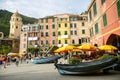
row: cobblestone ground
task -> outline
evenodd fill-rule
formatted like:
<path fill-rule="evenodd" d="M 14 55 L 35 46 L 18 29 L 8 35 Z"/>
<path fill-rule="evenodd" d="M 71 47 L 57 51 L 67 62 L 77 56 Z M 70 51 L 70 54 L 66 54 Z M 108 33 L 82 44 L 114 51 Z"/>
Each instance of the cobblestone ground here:
<path fill-rule="evenodd" d="M 16 64 L 13 64 L 6 67 L 8 68 L 4 69 L 3 66 L 0 65 L 0 80 L 120 80 L 120 72 L 113 72 L 113 71 L 108 74 L 96 73 L 98 74 L 94 73 L 96 74 L 79 75 L 60 75 L 55 68 L 53 64 L 36 64 L 38 65 L 30 63 L 29 64 L 25 63 L 20 64 L 17 68 L 15 65 Z"/>

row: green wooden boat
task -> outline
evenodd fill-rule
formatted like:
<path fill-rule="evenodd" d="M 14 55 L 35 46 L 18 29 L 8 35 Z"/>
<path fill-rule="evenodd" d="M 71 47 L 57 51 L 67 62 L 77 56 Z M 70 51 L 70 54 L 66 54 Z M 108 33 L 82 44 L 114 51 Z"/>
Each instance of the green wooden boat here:
<path fill-rule="evenodd" d="M 59 73 L 62 74 L 78 74 L 92 72 L 100 70 L 106 70 L 116 65 L 116 63 L 117 59 L 115 58 L 107 58 L 105 59 L 100 60 L 96 60 L 89 62 L 83 62 L 79 64 L 55 64 L 56 68 L 57 68 Z"/>

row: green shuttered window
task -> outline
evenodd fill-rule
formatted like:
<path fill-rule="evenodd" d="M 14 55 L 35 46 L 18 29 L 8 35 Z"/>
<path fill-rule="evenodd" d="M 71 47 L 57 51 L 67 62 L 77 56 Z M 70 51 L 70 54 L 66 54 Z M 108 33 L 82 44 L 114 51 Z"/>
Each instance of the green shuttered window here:
<path fill-rule="evenodd" d="M 92 20 L 92 14 L 90 10 L 89 15 L 90 20 Z"/>
<path fill-rule="evenodd" d="M 97 9 L 96 2 L 93 7 L 94 11 L 94 16 L 98 15 L 97 14 Z"/>
<path fill-rule="evenodd" d="M 118 16 L 120 19 L 120 0 L 118 0 L 117 4 Z"/>
<path fill-rule="evenodd" d="M 98 23 L 96 23 L 95 26 L 95 33 L 98 34 L 99 32 Z"/>
<path fill-rule="evenodd" d="M 103 16 L 103 21 L 105 28 L 107 25 L 107 17 L 105 13 Z"/>

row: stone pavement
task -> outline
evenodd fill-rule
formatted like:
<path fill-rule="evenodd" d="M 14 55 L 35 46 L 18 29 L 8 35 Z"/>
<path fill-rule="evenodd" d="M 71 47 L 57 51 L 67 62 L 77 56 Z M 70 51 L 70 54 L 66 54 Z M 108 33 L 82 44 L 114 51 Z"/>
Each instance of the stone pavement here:
<path fill-rule="evenodd" d="M 120 80 L 120 72 L 113 72 L 113 71 L 108 74 L 97 73 L 97 74 L 77 75 L 60 75 L 57 71 L 57 69 L 55 69 L 54 64 L 36 64 L 28 63 L 30 64 L 24 63 L 22 64 L 21 64 L 17 67 L 16 68 L 15 64 L 10 65 L 9 67 L 8 65 L 6 69 L 2 68 L 4 67 L 0 65 L 0 80 Z"/>

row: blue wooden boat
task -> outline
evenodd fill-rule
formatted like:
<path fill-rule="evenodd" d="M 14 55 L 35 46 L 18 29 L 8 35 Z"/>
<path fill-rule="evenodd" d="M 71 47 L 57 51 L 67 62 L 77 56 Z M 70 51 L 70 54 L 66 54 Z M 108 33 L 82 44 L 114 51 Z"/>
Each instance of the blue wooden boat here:
<path fill-rule="evenodd" d="M 56 68 L 57 68 L 59 73 L 63 75 L 66 74 L 80 74 L 84 73 L 95 72 L 101 70 L 105 71 L 116 65 L 116 63 L 117 59 L 115 58 L 107 58 L 105 59 L 92 61 L 90 62 L 83 62 L 79 64 L 55 64 Z"/>
<path fill-rule="evenodd" d="M 55 55 L 57 56 L 53 56 L 45 58 L 41 58 L 37 60 L 33 60 L 33 63 L 36 64 L 37 64 L 50 63 L 54 62 L 55 60 L 61 58 L 61 56 L 59 55 Z"/>

